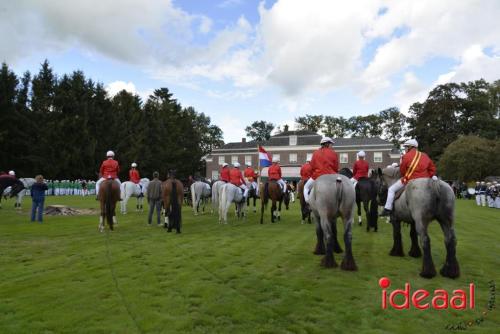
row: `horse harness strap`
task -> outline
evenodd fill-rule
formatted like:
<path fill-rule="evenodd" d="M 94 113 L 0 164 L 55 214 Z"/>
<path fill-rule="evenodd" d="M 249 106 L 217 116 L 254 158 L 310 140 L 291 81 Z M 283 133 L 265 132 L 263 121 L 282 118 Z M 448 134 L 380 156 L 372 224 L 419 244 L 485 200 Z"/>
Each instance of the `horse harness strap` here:
<path fill-rule="evenodd" d="M 409 179 L 414 172 L 420 161 L 422 155 L 420 151 L 417 151 L 405 174 L 403 178 L 403 183 L 407 183 Z"/>

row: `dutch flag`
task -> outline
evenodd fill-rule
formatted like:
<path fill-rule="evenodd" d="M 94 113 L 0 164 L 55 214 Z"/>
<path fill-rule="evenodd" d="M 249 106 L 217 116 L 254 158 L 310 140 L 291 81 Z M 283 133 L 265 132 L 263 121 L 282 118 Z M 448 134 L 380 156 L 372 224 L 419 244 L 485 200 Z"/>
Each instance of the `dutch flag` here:
<path fill-rule="evenodd" d="M 267 167 L 272 165 L 271 158 L 269 154 L 270 153 L 267 153 L 263 147 L 259 145 L 258 149 L 259 151 L 259 156 L 260 166 L 263 167 Z"/>

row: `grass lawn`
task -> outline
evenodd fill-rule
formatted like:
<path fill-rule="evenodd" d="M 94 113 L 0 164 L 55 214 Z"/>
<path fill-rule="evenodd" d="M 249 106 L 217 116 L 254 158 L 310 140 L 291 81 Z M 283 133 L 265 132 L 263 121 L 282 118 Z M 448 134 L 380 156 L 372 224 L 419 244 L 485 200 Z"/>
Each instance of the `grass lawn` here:
<path fill-rule="evenodd" d="M 458 200 L 456 211 L 457 255 L 461 268 L 461 278 L 454 280 L 438 276 L 431 280 L 419 278 L 421 259 L 390 257 L 388 253 L 392 245 L 392 226 L 379 220 L 379 233 L 367 233 L 364 227 L 355 226 L 353 233 L 353 251 L 359 272 L 345 272 L 339 269 L 324 269 L 319 266 L 320 258 L 312 254 L 315 238 L 314 225 L 300 225 L 298 203 L 293 204 L 290 211 L 283 211 L 281 223 L 271 224 L 258 224 L 257 214 L 251 213 L 246 221 L 235 221 L 232 211 L 230 225 L 218 225 L 216 215 L 194 216 L 189 208 L 183 208 L 183 234 L 168 233 L 162 228 L 146 226 L 146 213 L 134 213 L 135 199 L 129 201 L 129 215 L 118 215 L 119 225 L 115 232 L 97 233 L 98 216 L 46 216 L 43 224 L 29 223 L 28 212 L 31 200 L 27 197 L 22 212 L 14 211 L 12 199 L 4 203 L 0 213 L 0 333 L 332 333 L 447 333 L 445 326 L 479 318 L 487 306 L 489 295 L 488 282 L 495 279 L 500 284 L 500 210 L 476 207 L 473 201 Z M 377 281 L 384 275 L 392 280 L 391 291 L 410 281 L 413 291 L 422 288 L 432 291 L 441 287 L 451 293 L 455 289 L 466 289 L 472 281 L 476 286 L 476 308 L 472 310 L 381 310 L 381 290 Z M 443 236 L 437 222 L 430 226 L 433 258 L 438 271 L 443 263 L 445 255 Z M 485 315 L 483 323 L 466 328 L 469 333 L 500 333 L 500 313 L 495 309 Z M 61 204 L 83 208 L 98 207 L 93 198 L 65 197 L 49 197 L 46 204 Z M 405 253 L 409 248 L 409 227 L 402 228 Z M 340 264 L 341 257 L 336 253 L 336 260 Z"/>

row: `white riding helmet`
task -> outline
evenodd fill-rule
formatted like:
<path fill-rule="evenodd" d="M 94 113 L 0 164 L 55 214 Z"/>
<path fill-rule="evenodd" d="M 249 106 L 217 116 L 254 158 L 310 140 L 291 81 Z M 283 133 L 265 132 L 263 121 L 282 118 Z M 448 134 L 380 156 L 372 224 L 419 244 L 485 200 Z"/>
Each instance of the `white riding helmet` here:
<path fill-rule="evenodd" d="M 410 139 L 406 141 L 403 145 L 404 146 L 410 146 L 418 148 L 418 142 L 414 139 Z"/>
<path fill-rule="evenodd" d="M 131 165 L 131 167 L 136 168 L 137 166 L 137 165 L 134 161 Z"/>
<path fill-rule="evenodd" d="M 12 170 L 11 169 L 8 173 L 9 175 L 14 176 L 15 176 L 15 172 Z"/>
<path fill-rule="evenodd" d="M 241 165 L 237 162 L 233 163 L 233 166 L 237 168 L 241 167 L 239 166 Z"/>
<path fill-rule="evenodd" d="M 365 157 L 366 153 L 365 155 L 365 152 L 362 150 L 358 152 L 357 155 L 359 157 Z"/>
<path fill-rule="evenodd" d="M 251 167 L 251 163 L 247 162 L 246 165 L 247 167 Z"/>
<path fill-rule="evenodd" d="M 114 157 L 115 155 L 113 151 L 109 150 L 108 152 L 107 150 L 106 156 L 109 157 Z"/>
<path fill-rule="evenodd" d="M 222 165 L 222 167 L 224 167 L 229 166 L 227 165 L 229 164 L 224 162 Z"/>
<path fill-rule="evenodd" d="M 320 144 L 328 143 L 332 143 L 333 145 L 334 141 L 329 137 L 323 137 L 320 142 Z"/>
<path fill-rule="evenodd" d="M 280 159 L 277 157 L 273 157 L 272 161 L 273 163 L 276 162 L 280 162 Z"/>

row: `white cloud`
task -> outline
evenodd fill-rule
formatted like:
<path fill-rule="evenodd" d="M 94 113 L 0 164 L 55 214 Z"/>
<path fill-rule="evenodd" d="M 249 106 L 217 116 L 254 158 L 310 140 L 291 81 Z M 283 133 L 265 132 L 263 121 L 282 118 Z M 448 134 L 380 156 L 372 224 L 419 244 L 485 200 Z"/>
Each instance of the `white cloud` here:
<path fill-rule="evenodd" d="M 396 100 L 401 112 L 406 114 L 411 104 L 421 101 L 425 100 L 426 97 L 429 90 L 416 76 L 413 72 L 406 72 L 404 76 L 404 80 L 402 85 L 399 91 L 395 95 L 395 100 Z"/>
<path fill-rule="evenodd" d="M 225 0 L 218 4 L 217 3 L 217 7 L 222 8 L 236 7 L 237 6 L 241 4 L 242 4 L 243 0 Z"/>
<path fill-rule="evenodd" d="M 133 82 L 115 81 L 106 85 L 105 88 L 108 93 L 109 96 L 113 96 L 117 94 L 119 92 L 123 90 L 136 95 L 137 91 L 136 87 Z"/>
<path fill-rule="evenodd" d="M 224 138 L 226 142 L 237 142 L 243 140 L 241 139 L 247 136 L 244 130 L 244 126 L 239 118 L 232 116 L 228 114 L 225 114 L 220 117 L 214 117 L 215 123 L 219 125 L 224 134 Z"/>

